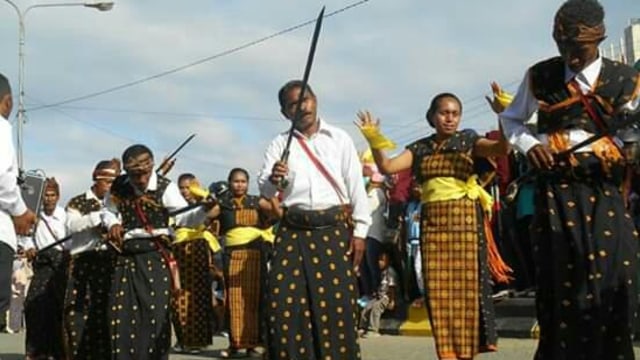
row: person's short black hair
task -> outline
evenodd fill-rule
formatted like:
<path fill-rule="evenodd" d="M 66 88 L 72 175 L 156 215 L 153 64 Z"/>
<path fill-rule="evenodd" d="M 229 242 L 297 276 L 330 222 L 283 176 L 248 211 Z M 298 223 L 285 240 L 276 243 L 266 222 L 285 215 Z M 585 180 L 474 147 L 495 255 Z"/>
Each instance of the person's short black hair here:
<path fill-rule="evenodd" d="M 281 108 L 284 108 L 287 94 L 292 90 L 296 88 L 302 88 L 304 84 L 302 80 L 291 80 L 281 87 L 278 93 L 278 97 L 279 103 Z M 307 92 L 315 98 L 315 94 L 309 84 L 306 83 L 305 92 Z"/>
<path fill-rule="evenodd" d="M 234 168 L 229 172 L 227 181 L 231 184 L 233 176 L 237 173 L 241 173 L 244 174 L 248 182 L 249 180 L 249 174 L 246 169 L 240 168 Z"/>
<path fill-rule="evenodd" d="M 425 116 L 430 125 L 434 128 L 433 119 L 432 121 L 433 116 L 439 107 L 439 103 L 442 99 L 447 98 L 451 98 L 455 100 L 458 104 L 460 108 L 461 113 L 463 108 L 461 100 L 453 93 L 444 92 L 437 95 L 432 99 L 429 107 L 427 111 Z"/>
<path fill-rule="evenodd" d="M 11 87 L 8 79 L 2 74 L 0 74 L 0 99 L 4 97 L 5 95 L 10 94 L 11 94 Z"/>
<path fill-rule="evenodd" d="M 189 180 L 193 180 L 196 178 L 194 174 L 190 173 L 184 173 L 180 175 L 179 174 L 178 180 L 178 184 L 184 181 Z"/>
<path fill-rule="evenodd" d="M 136 144 L 127 148 L 124 152 L 122 156 L 122 162 L 125 163 L 129 160 L 144 154 L 149 154 L 152 159 L 153 159 L 153 154 L 151 150 L 146 146 L 142 144 Z"/>
<path fill-rule="evenodd" d="M 592 27 L 602 24 L 604 20 L 605 13 L 603 8 L 597 0 L 568 0 L 563 3 L 557 12 L 557 18 L 562 18 L 562 25 L 569 27 L 574 27 L 579 24 L 583 24 Z"/>

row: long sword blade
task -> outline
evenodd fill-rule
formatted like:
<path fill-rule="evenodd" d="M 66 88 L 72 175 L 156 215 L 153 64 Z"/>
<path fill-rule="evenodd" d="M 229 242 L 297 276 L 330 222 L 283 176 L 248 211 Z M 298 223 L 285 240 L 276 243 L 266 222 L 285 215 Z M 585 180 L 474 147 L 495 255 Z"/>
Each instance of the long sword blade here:
<path fill-rule="evenodd" d="M 176 156 L 178 152 L 188 144 L 196 135 L 197 134 L 191 134 L 187 139 L 180 144 L 178 148 L 169 155 L 160 165 L 157 169 L 156 172 L 160 171 L 164 165 L 166 163 L 167 163 L 172 160 L 172 158 Z"/>
<path fill-rule="evenodd" d="M 302 87 L 300 92 L 291 126 L 289 131 L 286 145 L 281 157 L 281 161 L 286 162 L 288 159 L 291 143 L 295 127 L 301 115 L 301 109 L 304 98 L 315 54 L 316 48 L 320 33 L 325 10 L 324 5 L 317 18 L 313 35 L 308 55 L 305 69 L 302 82 Z"/>

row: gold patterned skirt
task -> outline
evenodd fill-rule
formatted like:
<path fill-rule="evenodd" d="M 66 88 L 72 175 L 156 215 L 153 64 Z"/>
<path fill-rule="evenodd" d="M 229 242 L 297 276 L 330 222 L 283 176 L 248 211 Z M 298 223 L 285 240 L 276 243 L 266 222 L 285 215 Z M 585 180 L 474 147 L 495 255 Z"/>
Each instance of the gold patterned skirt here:
<path fill-rule="evenodd" d="M 212 344 L 212 296 L 211 285 L 212 281 L 209 270 L 211 252 L 205 239 L 197 239 L 172 245 L 172 250 L 179 267 L 180 273 L 181 290 L 178 295 L 172 297 L 173 318 L 174 328 L 179 343 L 186 348 L 202 348 Z"/>
<path fill-rule="evenodd" d="M 266 266 L 260 247 L 261 238 L 244 246 L 232 247 L 227 247 L 225 255 L 225 265 L 226 293 L 228 310 L 226 314 L 229 327 L 229 340 L 231 348 L 240 349 L 253 348 L 264 343 L 261 338 L 262 316 L 262 302 L 264 286 L 263 284 L 266 271 Z"/>
<path fill-rule="evenodd" d="M 437 351 L 439 358 L 472 358 L 480 352 L 496 351 L 497 337 L 493 304 L 491 298 L 490 276 L 487 263 L 487 248 L 482 215 L 478 203 L 467 198 L 462 199 L 427 203 L 422 207 L 422 246 L 421 246 L 427 303 Z"/>

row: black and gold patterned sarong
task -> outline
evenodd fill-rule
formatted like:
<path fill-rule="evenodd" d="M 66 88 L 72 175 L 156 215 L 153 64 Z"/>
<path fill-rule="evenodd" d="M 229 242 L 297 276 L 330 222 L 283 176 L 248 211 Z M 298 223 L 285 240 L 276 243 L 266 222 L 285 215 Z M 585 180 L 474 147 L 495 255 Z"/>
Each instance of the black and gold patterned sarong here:
<path fill-rule="evenodd" d="M 211 284 L 212 280 L 209 271 L 211 251 L 206 240 L 200 239 L 172 244 L 172 250 L 179 267 L 181 288 L 178 295 L 172 298 L 174 322 L 174 327 L 178 341 L 184 348 L 202 348 L 212 344 L 212 297 Z"/>
<path fill-rule="evenodd" d="M 64 357 L 62 326 L 62 317 L 69 262 L 68 253 L 55 249 L 49 249 L 38 254 L 33 263 L 33 270 L 34 274 L 28 290 L 24 305 L 24 311 L 26 327 L 26 354 L 35 358 L 39 357 L 60 359 Z"/>
<path fill-rule="evenodd" d="M 111 331 L 111 341 L 112 359 L 131 359 L 164 360 L 168 359 L 170 344 L 170 314 L 169 310 L 171 286 L 169 269 L 157 247 L 161 239 L 131 239 L 124 242 L 122 253 L 116 256 L 113 285 L 111 294 L 109 319 Z"/>
<path fill-rule="evenodd" d="M 323 211 L 299 211 L 288 209 L 280 225 L 276 239 L 269 277 L 267 312 L 269 333 L 269 359 L 297 359 L 314 360 L 318 359 L 349 360 L 360 359 L 360 350 L 357 338 L 356 289 L 356 279 L 352 269 L 352 263 L 346 254 L 348 250 L 351 232 L 346 222 L 346 216 L 340 206 Z"/>
<path fill-rule="evenodd" d="M 90 359 L 109 359 L 111 355 L 109 325 L 107 316 L 109 311 L 109 299 L 112 280 L 114 255 L 111 249 L 101 251 L 89 251 L 74 255 L 71 264 L 64 309 L 64 332 L 68 358 L 77 360 Z"/>
<path fill-rule="evenodd" d="M 536 190 L 536 212 L 532 226 L 532 237 L 537 280 L 537 314 L 540 327 L 540 340 L 535 359 L 622 359 L 634 359 L 632 343 L 632 326 L 637 308 L 636 271 L 638 251 L 638 237 L 631 218 L 626 211 L 616 176 L 616 167 L 609 173 L 603 173 L 600 161 L 592 154 L 576 154 L 578 165 L 565 171 L 539 177 Z"/>

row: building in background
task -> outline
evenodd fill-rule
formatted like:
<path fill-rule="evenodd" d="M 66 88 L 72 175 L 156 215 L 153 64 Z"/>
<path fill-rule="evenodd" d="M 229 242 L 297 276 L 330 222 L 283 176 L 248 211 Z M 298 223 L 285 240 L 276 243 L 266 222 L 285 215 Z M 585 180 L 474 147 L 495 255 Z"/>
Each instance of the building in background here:
<path fill-rule="evenodd" d="M 633 65 L 640 60 L 640 18 L 630 19 L 629 26 L 625 28 L 624 35 L 624 57 L 628 65 Z"/>

